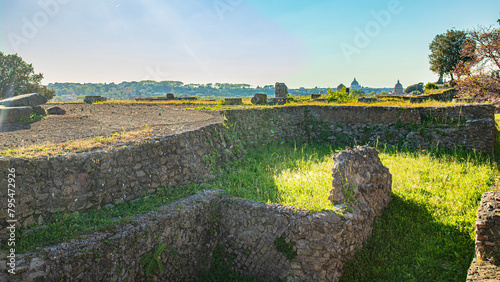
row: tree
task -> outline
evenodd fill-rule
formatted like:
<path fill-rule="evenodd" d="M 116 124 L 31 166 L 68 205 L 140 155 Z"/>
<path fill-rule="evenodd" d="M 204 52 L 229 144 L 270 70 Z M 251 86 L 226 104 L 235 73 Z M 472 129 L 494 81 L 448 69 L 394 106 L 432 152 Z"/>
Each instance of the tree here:
<path fill-rule="evenodd" d="M 330 88 L 327 90 L 328 92 L 327 98 L 329 102 L 346 103 L 351 102 L 355 102 L 358 98 L 349 93 L 348 92 L 346 87 L 343 87 L 340 92 L 336 92 L 336 91 Z"/>
<path fill-rule="evenodd" d="M 423 93 L 424 91 L 424 87 L 422 82 L 412 85 L 408 86 L 405 90 L 405 93 L 411 93 L 415 95 L 418 95 Z"/>
<path fill-rule="evenodd" d="M 36 92 L 50 100 L 54 95 L 55 91 L 51 90 L 44 86 L 41 86 L 40 83 L 43 78 L 42 73 L 35 74 L 32 64 L 28 64 L 21 59 L 17 54 L 13 55 L 14 54 L 5 55 L 0 51 L 0 99 L 2 99 L 23 94 L 32 93 Z"/>
<path fill-rule="evenodd" d="M 468 40 L 463 44 L 462 56 L 470 59 L 470 60 L 459 62 L 456 67 L 455 72 L 458 77 L 457 83 L 457 87 L 462 96 L 479 100 L 485 100 L 498 102 L 500 95 L 500 28 L 484 27 L 481 26 L 476 29 L 468 31 Z"/>
<path fill-rule="evenodd" d="M 430 70 L 438 74 L 441 80 L 443 75 L 448 74 L 452 80 L 454 79 L 453 74 L 454 68 L 459 62 L 468 60 L 468 58 L 462 56 L 462 47 L 467 38 L 467 35 L 465 31 L 449 30 L 444 34 L 436 35 L 432 42 L 430 43 L 429 48 L 431 52 L 429 56 Z"/>

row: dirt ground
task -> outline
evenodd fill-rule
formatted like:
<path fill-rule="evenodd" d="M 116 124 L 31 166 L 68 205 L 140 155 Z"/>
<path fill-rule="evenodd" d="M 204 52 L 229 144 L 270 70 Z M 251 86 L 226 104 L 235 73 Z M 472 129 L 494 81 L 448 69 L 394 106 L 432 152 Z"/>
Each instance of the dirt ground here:
<path fill-rule="evenodd" d="M 4 150 L 34 144 L 39 145 L 48 142 L 59 143 L 74 139 L 109 135 L 116 132 L 127 131 L 134 131 L 144 129 L 146 125 L 153 130 L 153 136 L 166 136 L 180 133 L 223 121 L 222 116 L 215 111 L 185 110 L 178 106 L 145 104 L 69 104 L 49 104 L 41 106 L 46 109 L 50 107 L 57 106 L 65 110 L 66 114 L 61 116 L 49 115 L 44 119 L 30 123 L 0 124 L 0 149 Z"/>

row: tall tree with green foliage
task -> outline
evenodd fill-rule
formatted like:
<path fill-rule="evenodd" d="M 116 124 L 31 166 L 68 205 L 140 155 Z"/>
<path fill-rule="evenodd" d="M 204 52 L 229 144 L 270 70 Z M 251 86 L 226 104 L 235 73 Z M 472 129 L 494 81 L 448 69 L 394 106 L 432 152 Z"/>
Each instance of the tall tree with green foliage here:
<path fill-rule="evenodd" d="M 429 46 L 431 53 L 429 56 L 430 70 L 441 76 L 448 74 L 452 80 L 454 79 L 453 74 L 455 67 L 459 62 L 468 60 L 468 58 L 462 56 L 462 47 L 467 38 L 467 33 L 464 31 L 452 30 L 448 30 L 447 33 L 436 35 Z"/>
<path fill-rule="evenodd" d="M 39 85 L 44 75 L 40 73 L 36 74 L 32 65 L 24 62 L 22 58 L 16 54 L 11 54 L 5 55 L 0 51 L 0 99 L 2 99 L 28 93 L 37 93 L 43 96 L 49 100 L 54 97 L 55 91 L 51 90 L 44 86 Z"/>

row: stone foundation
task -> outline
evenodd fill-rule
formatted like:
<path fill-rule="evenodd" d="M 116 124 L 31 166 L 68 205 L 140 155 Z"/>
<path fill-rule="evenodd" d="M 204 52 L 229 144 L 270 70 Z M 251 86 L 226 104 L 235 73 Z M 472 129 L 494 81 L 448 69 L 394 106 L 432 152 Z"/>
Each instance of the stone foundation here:
<path fill-rule="evenodd" d="M 484 193 L 478 211 L 478 217 L 476 223 L 476 242 L 475 257 L 468 272 L 467 281 L 500 281 L 500 197 L 500 191 Z"/>

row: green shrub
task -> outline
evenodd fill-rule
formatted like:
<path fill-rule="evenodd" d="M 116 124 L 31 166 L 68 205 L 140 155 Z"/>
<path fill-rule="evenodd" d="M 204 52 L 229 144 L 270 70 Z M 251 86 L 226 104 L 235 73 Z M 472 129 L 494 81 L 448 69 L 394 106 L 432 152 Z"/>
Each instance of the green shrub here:
<path fill-rule="evenodd" d="M 438 86 L 435 84 L 430 82 L 425 85 L 425 90 L 427 91 L 431 90 L 438 89 Z"/>

